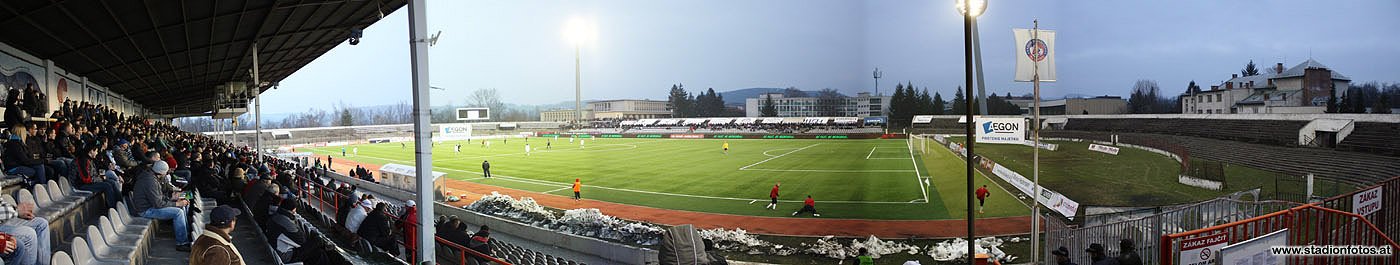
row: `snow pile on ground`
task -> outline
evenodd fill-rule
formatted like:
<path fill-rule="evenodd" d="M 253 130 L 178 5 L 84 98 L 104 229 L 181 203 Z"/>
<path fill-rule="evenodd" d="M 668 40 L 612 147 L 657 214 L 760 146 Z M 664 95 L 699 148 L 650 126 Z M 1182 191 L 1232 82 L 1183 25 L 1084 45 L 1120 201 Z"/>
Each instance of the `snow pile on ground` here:
<path fill-rule="evenodd" d="M 655 245 L 659 243 L 665 230 L 655 225 L 633 222 L 629 222 L 615 217 L 602 214 L 598 209 L 591 208 L 567 210 L 557 221 L 559 226 L 555 230 L 591 237 L 615 240 L 643 245 Z"/>
<path fill-rule="evenodd" d="M 529 197 L 524 197 L 517 199 L 495 192 L 491 193 L 463 208 L 469 210 L 512 220 L 551 230 L 590 237 L 644 245 L 655 245 L 660 243 L 664 229 L 653 224 L 633 222 L 602 214 L 598 209 L 576 209 L 564 211 L 563 216 L 556 217 L 555 213 L 548 210 Z"/>
<path fill-rule="evenodd" d="M 742 229 L 727 230 L 720 228 L 713 229 L 704 229 L 697 231 L 702 238 L 709 239 L 713 241 L 717 249 L 725 251 L 736 252 L 742 252 L 754 255 L 768 255 L 787 256 L 796 253 L 797 249 L 792 248 L 762 240 Z"/>
<path fill-rule="evenodd" d="M 492 192 L 490 195 L 486 195 L 464 208 L 469 210 L 506 218 L 513 220 L 538 226 L 544 226 L 551 227 L 554 223 L 555 217 L 553 212 L 549 211 L 531 198 L 525 197 L 517 200 L 508 195 L 499 194 L 498 192 Z"/>
<path fill-rule="evenodd" d="M 935 245 L 928 248 L 927 253 L 934 259 L 938 261 L 951 261 L 957 259 L 964 259 L 968 256 L 967 251 L 968 245 L 966 240 L 960 238 L 956 238 L 952 240 L 940 242 Z M 975 245 L 977 253 L 985 253 L 990 255 L 994 258 L 1007 262 L 1013 261 L 1016 257 L 1008 255 L 998 248 L 1003 244 L 1003 240 L 993 237 L 985 237 L 977 240 Z"/>
<path fill-rule="evenodd" d="M 912 255 L 917 254 L 922 250 L 919 247 L 903 243 L 882 240 L 872 235 L 863 241 L 858 239 L 851 239 L 850 245 L 842 245 L 839 241 L 832 236 L 823 237 L 812 244 L 803 243 L 802 245 L 807 248 L 803 252 L 817 255 L 821 255 L 835 259 L 844 259 L 857 256 L 859 249 L 864 248 L 869 252 L 872 258 L 878 259 L 882 255 L 894 254 L 904 252 Z"/>

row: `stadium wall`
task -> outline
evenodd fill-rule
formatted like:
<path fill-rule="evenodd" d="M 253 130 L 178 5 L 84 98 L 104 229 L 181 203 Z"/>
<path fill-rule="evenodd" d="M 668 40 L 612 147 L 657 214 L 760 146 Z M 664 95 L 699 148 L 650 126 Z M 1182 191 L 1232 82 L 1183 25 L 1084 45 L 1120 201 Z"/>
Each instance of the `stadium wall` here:
<path fill-rule="evenodd" d="M 638 265 L 658 263 L 657 250 L 629 246 L 537 227 L 526 224 L 504 219 L 467 210 L 441 203 L 434 203 L 435 212 L 441 215 L 455 215 L 462 221 L 476 226 L 489 225 L 492 231 L 532 240 L 539 243 L 606 258 L 619 264 L 627 264 Z"/>

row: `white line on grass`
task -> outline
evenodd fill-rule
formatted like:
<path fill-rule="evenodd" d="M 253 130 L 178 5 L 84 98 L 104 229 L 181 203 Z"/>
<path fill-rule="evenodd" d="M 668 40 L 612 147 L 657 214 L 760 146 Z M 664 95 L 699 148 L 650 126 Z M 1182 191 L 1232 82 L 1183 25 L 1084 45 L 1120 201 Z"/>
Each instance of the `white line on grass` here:
<path fill-rule="evenodd" d="M 988 176 L 984 174 L 979 170 L 976 170 L 976 166 L 974 166 L 974 170 L 976 174 L 981 176 L 994 184 L 1001 189 L 1006 192 L 1013 197 L 1015 197 L 1015 193 L 1012 192 L 1004 187 L 998 182 L 994 181 Z M 954 152 L 945 145 L 940 145 L 944 148 L 937 148 L 947 152 L 951 155 L 959 159 L 965 163 L 967 163 L 967 159 Z M 1032 207 L 1020 198 L 1014 199 L 1028 208 Z"/>
<path fill-rule="evenodd" d="M 925 203 L 929 203 L 928 194 L 925 185 L 923 185 L 922 176 L 918 170 L 918 162 L 915 158 L 912 147 L 908 149 L 910 156 L 911 162 L 913 163 L 915 170 L 916 182 L 920 188 L 924 199 L 923 199 Z M 912 140 L 907 139 L 906 142 L 911 142 Z"/>
<path fill-rule="evenodd" d="M 739 170 L 744 170 L 750 167 L 764 163 L 769 161 L 775 159 L 800 151 L 822 144 L 818 143 L 816 144 L 808 145 L 808 146 L 796 149 L 792 151 L 787 152 L 755 163 L 739 168 Z"/>
<path fill-rule="evenodd" d="M 571 188 L 569 187 L 562 187 L 564 188 L 560 188 L 552 190 L 550 190 L 543 193 L 551 193 L 567 189 Z"/>
<path fill-rule="evenodd" d="M 871 151 L 869 153 L 865 159 L 869 160 L 878 147 L 872 147 Z"/>
<path fill-rule="evenodd" d="M 589 186 L 589 188 L 595 188 L 619 191 L 658 195 L 683 197 L 726 200 L 742 201 L 755 200 L 752 198 L 745 198 L 723 197 L 658 192 L 599 186 Z M 567 183 L 547 181 L 493 174 L 491 179 L 496 179 L 541 185 L 572 185 L 572 183 Z M 913 204 L 909 202 L 879 201 L 821 201 L 825 203 L 854 204 Z M 441 170 L 461 172 L 481 176 L 482 172 L 455 169 L 435 166 L 435 169 Z M 398 162 L 409 163 L 413 161 L 393 159 L 371 156 L 365 156 L 365 157 Z M 809 146 L 802 148 L 783 154 L 784 155 L 820 144 L 814 144 Z M 780 200 L 780 202 L 804 202 L 797 200 Z"/>

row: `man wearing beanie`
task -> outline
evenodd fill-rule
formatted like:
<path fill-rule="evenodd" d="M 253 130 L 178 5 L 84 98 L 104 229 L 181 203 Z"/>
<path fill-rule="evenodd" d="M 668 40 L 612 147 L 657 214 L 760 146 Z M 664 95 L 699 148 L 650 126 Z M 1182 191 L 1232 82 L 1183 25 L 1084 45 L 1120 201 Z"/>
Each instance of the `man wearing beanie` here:
<path fill-rule="evenodd" d="M 191 251 L 190 264 L 227 265 L 245 265 L 239 252 L 231 242 L 230 234 L 234 229 L 236 222 L 237 216 L 241 214 L 240 211 L 226 205 L 222 205 L 214 209 L 210 214 L 210 224 L 206 225 L 203 234 L 194 242 L 192 252 L 188 246 L 186 251 Z"/>
<path fill-rule="evenodd" d="M 140 172 L 135 181 L 130 200 L 132 213 L 136 213 L 142 217 L 159 220 L 171 220 L 175 231 L 176 243 L 176 249 L 180 251 L 190 251 L 190 242 L 188 225 L 185 212 L 181 207 L 186 206 L 189 202 L 183 198 L 172 199 L 163 194 L 156 178 L 163 178 L 168 174 L 170 169 L 167 163 L 163 161 L 156 161 L 150 168 Z"/>

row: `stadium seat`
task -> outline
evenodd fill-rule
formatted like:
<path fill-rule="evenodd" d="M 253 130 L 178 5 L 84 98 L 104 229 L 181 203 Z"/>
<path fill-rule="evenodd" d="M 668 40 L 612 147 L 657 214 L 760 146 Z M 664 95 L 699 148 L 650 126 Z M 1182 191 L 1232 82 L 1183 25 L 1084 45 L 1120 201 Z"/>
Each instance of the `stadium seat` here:
<path fill-rule="evenodd" d="M 93 193 L 90 191 L 82 190 L 78 190 L 74 188 L 70 181 L 66 178 L 59 178 L 58 182 L 60 186 L 65 193 L 70 195 L 74 194 L 81 195 L 90 195 Z"/>
<path fill-rule="evenodd" d="M 75 263 L 73 259 L 65 252 L 61 251 L 56 251 L 52 256 L 50 263 L 52 265 L 74 265 Z"/>
<path fill-rule="evenodd" d="M 110 240 L 104 239 L 104 234 L 96 225 L 89 225 L 87 229 L 87 235 L 89 239 L 87 243 L 98 260 L 114 261 L 127 263 L 131 263 L 135 258 L 136 252 L 134 246 L 112 246 Z"/>
<path fill-rule="evenodd" d="M 98 227 L 103 233 L 105 239 L 114 246 L 138 246 L 143 244 L 146 240 L 142 233 L 123 233 L 122 231 L 115 228 L 107 216 L 99 217 Z"/>
<path fill-rule="evenodd" d="M 128 225 L 147 226 L 151 223 L 152 220 L 144 217 L 135 216 L 129 213 L 129 209 L 124 202 L 118 201 L 116 210 L 120 213 L 121 218 L 121 222 Z"/>
<path fill-rule="evenodd" d="M 70 203 L 76 207 L 88 199 L 88 196 L 73 195 L 68 192 L 65 192 L 63 188 L 54 180 L 50 180 L 46 186 L 50 195 L 50 197 L 56 204 L 63 204 Z M 91 195 L 89 191 L 88 195 Z"/>
<path fill-rule="evenodd" d="M 129 260 L 124 262 L 114 259 L 103 259 L 96 256 L 89 242 L 82 237 L 75 237 L 70 248 L 73 252 L 73 263 L 77 265 L 113 265 L 130 264 Z"/>

